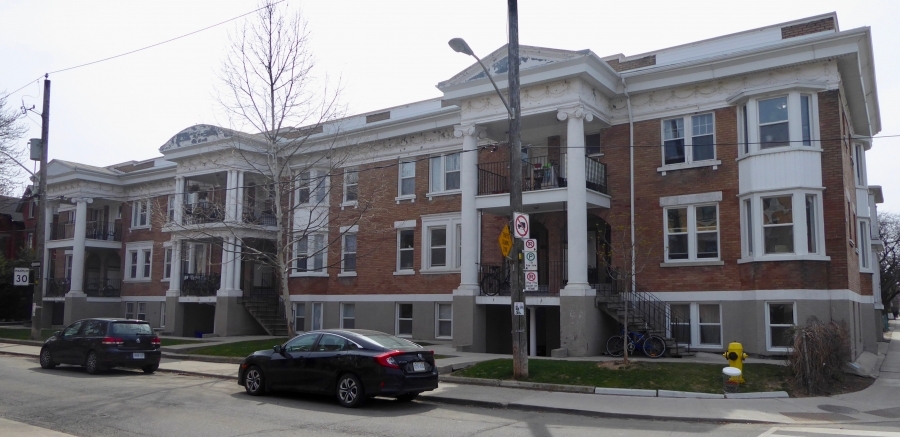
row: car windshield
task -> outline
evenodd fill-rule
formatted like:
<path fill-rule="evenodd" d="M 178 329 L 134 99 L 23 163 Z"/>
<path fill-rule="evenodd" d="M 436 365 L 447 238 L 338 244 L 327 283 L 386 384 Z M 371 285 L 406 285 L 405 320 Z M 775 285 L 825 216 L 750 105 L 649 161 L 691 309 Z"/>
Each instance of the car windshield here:
<path fill-rule="evenodd" d="M 111 325 L 111 335 L 141 335 L 145 334 L 148 335 L 153 333 L 149 324 L 143 323 L 115 323 Z"/>
<path fill-rule="evenodd" d="M 389 335 L 366 335 L 365 337 L 371 341 L 381 346 L 389 349 L 398 348 L 421 348 L 421 346 L 408 340 Z"/>

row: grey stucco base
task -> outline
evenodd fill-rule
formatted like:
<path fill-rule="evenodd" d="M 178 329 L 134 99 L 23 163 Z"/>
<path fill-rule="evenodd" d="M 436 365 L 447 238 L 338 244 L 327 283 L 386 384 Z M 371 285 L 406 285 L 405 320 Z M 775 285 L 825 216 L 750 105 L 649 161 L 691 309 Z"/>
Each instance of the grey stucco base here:
<path fill-rule="evenodd" d="M 577 357 L 600 355 L 602 350 L 600 346 L 603 334 L 601 330 L 601 314 L 595 307 L 595 295 L 591 292 L 581 296 L 560 295 L 560 338 L 561 348 L 567 349 L 568 356 Z"/>
<path fill-rule="evenodd" d="M 216 300 L 214 329 L 214 333 L 220 336 L 259 335 L 265 335 L 266 331 L 262 328 L 244 307 L 238 301 L 239 297 L 233 297 L 219 296 Z"/>
<path fill-rule="evenodd" d="M 165 327 L 163 332 L 175 336 L 186 336 L 184 329 L 184 308 L 179 302 L 179 298 L 176 296 L 167 296 L 165 301 L 167 310 Z"/>
<path fill-rule="evenodd" d="M 123 317 L 122 303 L 118 301 L 109 302 L 103 301 L 104 302 L 88 301 L 88 297 L 78 297 L 66 296 L 64 310 L 64 324 L 67 325 L 81 319 L 99 317 Z"/>
<path fill-rule="evenodd" d="M 481 353 L 486 352 L 485 317 L 485 308 L 476 304 L 476 296 L 453 296 L 453 346 L 458 350 L 464 352 L 477 352 Z"/>

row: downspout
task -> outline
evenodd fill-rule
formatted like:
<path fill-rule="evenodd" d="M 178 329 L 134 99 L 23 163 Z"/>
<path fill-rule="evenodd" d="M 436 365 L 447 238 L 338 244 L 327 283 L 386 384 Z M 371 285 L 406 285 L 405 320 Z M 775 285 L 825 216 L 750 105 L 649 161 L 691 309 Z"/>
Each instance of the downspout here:
<path fill-rule="evenodd" d="M 635 205 L 634 152 L 634 135 L 633 116 L 630 98 L 627 90 L 627 86 L 624 77 L 622 77 L 623 91 L 626 97 L 629 122 L 629 141 L 630 171 L 629 175 L 630 183 L 630 216 L 631 272 L 631 291 L 634 292 L 636 288 L 636 249 L 635 244 L 636 240 L 635 231 Z"/>

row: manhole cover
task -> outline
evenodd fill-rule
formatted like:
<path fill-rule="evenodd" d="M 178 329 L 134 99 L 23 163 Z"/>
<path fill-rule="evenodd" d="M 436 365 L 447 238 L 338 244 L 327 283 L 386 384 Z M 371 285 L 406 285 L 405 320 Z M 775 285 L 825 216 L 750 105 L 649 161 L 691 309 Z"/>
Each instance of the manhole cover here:
<path fill-rule="evenodd" d="M 843 414 L 856 414 L 860 412 L 855 409 L 848 407 L 836 405 L 830 405 L 826 404 L 824 405 L 819 405 L 818 408 L 822 410 L 834 413 Z"/>

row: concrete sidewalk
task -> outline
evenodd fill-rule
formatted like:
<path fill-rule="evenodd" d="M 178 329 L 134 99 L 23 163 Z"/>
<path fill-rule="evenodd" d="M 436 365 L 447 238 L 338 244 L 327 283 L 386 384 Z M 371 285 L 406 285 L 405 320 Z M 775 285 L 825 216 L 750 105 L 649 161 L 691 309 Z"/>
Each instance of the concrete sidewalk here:
<path fill-rule="evenodd" d="M 683 398 L 649 397 L 597 394 L 589 387 L 553 386 L 506 381 L 502 383 L 480 380 L 479 385 L 462 383 L 466 379 L 443 376 L 440 386 L 436 391 L 423 393 L 419 399 L 440 403 L 600 416 L 714 422 L 794 424 L 835 423 L 862 424 L 895 421 L 900 419 L 900 333 L 894 340 L 880 345 L 884 352 L 880 354 L 876 367 L 878 376 L 872 386 L 858 392 L 829 397 L 744 399 L 704 398 L 687 397 Z M 171 358 L 172 354 L 166 354 L 160 366 L 160 371 L 232 380 L 237 379 L 237 364 Z M 470 365 L 475 362 L 509 356 L 505 355 L 460 353 L 445 345 L 429 346 L 436 354 L 452 356 L 436 360 L 443 373 Z M 38 357 L 40 346 L 0 343 L 0 353 Z M 712 354 L 700 354 L 691 361 L 723 363 L 721 357 Z M 900 327 L 900 323 L 891 321 L 893 331 L 886 334 L 888 340 Z M 598 361 L 608 359 L 604 357 L 583 358 Z M 546 390 L 517 388 L 529 386 Z M 686 359 L 673 359 L 682 363 Z"/>

